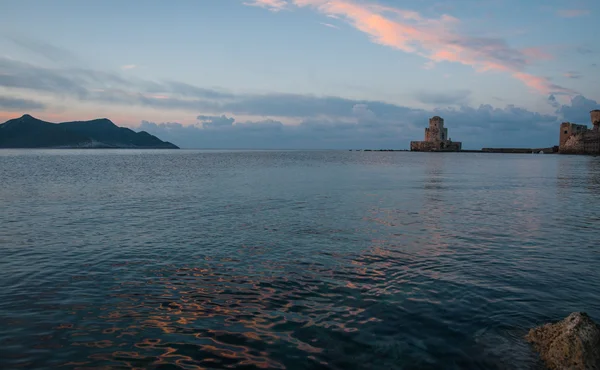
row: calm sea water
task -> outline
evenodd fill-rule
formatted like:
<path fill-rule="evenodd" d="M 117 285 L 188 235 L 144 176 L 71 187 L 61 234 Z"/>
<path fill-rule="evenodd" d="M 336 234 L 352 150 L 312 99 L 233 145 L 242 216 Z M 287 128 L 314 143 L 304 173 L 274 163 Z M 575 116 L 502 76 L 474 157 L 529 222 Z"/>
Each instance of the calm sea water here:
<path fill-rule="evenodd" d="M 600 320 L 600 158 L 570 156 L 434 153 L 253 151 L 48 151 L 0 150 L 0 368 L 42 368 L 257 369 L 537 369 L 541 364 L 523 337 L 531 326 L 562 318 L 572 311 L 585 311 Z"/>

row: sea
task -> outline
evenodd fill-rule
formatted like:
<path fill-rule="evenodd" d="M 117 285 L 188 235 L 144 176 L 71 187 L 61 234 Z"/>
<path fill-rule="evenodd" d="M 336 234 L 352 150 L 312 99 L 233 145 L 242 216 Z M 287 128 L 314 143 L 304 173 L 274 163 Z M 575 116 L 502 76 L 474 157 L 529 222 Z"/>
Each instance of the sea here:
<path fill-rule="evenodd" d="M 531 327 L 562 319 L 574 311 L 583 311 L 600 322 L 600 157 L 535 154 L 374 152 L 336 151 L 178 150 L 0 150 L 0 369 L 542 369 L 541 360 L 524 338 Z"/>

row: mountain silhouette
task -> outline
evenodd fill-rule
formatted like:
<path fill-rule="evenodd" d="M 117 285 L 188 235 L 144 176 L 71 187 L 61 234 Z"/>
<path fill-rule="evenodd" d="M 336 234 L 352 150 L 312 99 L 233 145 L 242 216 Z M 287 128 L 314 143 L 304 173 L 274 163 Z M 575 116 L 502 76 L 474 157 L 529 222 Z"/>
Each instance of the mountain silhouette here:
<path fill-rule="evenodd" d="M 176 145 L 162 140 L 144 131 L 136 132 L 130 129 L 117 126 L 107 118 L 85 121 L 81 121 L 57 123 L 49 123 L 26 114 L 21 117 L 10 120 L 0 125 L 0 148 L 142 148 L 179 149 Z"/>

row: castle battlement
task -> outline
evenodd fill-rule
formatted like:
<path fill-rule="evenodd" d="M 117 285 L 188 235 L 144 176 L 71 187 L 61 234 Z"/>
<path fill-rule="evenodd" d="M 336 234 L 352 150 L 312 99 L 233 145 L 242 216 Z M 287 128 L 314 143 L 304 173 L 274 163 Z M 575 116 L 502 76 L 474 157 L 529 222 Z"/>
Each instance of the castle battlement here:
<path fill-rule="evenodd" d="M 559 138 L 559 153 L 576 154 L 600 154 L 600 110 L 592 110 L 590 113 L 590 118 L 593 126 L 590 130 L 587 125 L 584 125 L 566 122 L 561 123 Z"/>

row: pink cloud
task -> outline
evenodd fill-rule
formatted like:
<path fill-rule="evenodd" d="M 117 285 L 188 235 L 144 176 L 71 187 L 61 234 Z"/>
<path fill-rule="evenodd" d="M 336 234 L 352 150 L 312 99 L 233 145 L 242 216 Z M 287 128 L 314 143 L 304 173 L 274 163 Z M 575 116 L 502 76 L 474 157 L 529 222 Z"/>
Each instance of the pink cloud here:
<path fill-rule="evenodd" d="M 544 91 L 548 90 L 547 88 L 548 80 L 542 77 L 533 76 L 533 75 L 521 72 L 516 72 L 512 75 L 521 81 L 526 85 L 531 88 L 540 91 Z"/>
<path fill-rule="evenodd" d="M 289 4 L 302 8 L 311 8 L 326 16 L 334 16 L 347 22 L 353 27 L 369 36 L 372 42 L 409 53 L 414 53 L 436 63 L 443 62 L 459 63 L 473 67 L 477 72 L 487 72 L 491 71 L 508 73 L 529 87 L 543 94 L 554 92 L 573 93 L 573 91 L 553 84 L 546 78 L 525 73 L 526 68 L 534 62 L 549 59 L 550 55 L 536 48 L 522 49 L 513 48 L 502 39 L 471 36 L 461 34 L 456 28 L 461 24 L 460 20 L 449 15 L 443 15 L 438 18 L 426 18 L 417 12 L 369 3 L 361 3 L 350 0 L 289 0 Z M 265 3 L 274 0 L 258 0 Z"/>
<path fill-rule="evenodd" d="M 578 17 L 590 14 L 590 10 L 576 9 L 563 9 L 557 11 L 557 15 L 564 18 L 571 18 Z"/>
<path fill-rule="evenodd" d="M 539 60 L 549 60 L 554 59 L 552 55 L 538 48 L 524 48 L 526 49 L 521 49 L 521 51 L 528 59 L 532 61 Z"/>
<path fill-rule="evenodd" d="M 429 57 L 430 59 L 434 61 L 441 61 L 462 62 L 458 53 L 461 50 L 442 49 L 432 53 Z"/>

